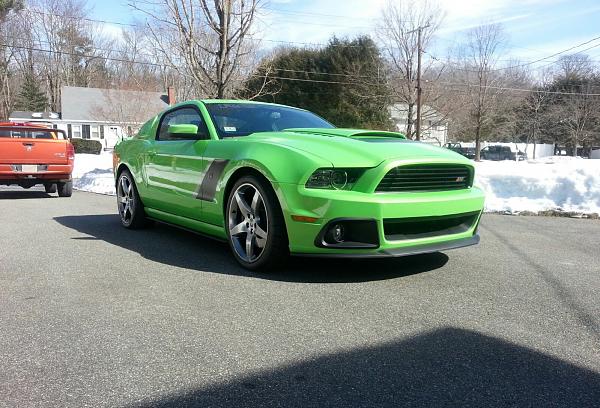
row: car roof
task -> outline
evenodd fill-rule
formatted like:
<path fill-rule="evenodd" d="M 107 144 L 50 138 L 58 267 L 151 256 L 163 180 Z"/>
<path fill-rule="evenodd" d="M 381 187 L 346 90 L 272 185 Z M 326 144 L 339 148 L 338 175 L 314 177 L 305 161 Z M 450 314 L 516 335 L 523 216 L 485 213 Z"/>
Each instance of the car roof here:
<path fill-rule="evenodd" d="M 301 108 L 281 104 L 273 103 L 258 101 L 247 100 L 225 99 L 202 99 L 197 101 L 199 101 L 205 104 L 241 104 L 268 105 L 272 106 L 289 108 L 301 110 L 306 110 Z"/>

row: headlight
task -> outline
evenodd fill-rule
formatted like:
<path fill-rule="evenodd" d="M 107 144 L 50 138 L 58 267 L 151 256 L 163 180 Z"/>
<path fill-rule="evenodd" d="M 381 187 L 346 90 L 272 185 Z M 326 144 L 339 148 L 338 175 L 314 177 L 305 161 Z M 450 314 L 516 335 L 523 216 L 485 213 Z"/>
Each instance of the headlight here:
<path fill-rule="evenodd" d="M 306 183 L 306 188 L 327 189 L 350 190 L 362 174 L 364 173 L 365 169 L 350 168 L 344 169 L 331 169 L 323 168 L 315 171 L 310 177 Z"/>

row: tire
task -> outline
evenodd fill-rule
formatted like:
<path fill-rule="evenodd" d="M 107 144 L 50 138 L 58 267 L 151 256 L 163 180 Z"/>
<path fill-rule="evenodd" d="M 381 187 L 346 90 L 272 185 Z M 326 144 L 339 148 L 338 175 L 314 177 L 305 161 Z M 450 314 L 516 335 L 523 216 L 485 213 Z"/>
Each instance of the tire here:
<path fill-rule="evenodd" d="M 59 197 L 71 197 L 72 195 L 72 186 L 73 188 L 72 180 L 65 182 L 60 182 L 56 184 Z"/>
<path fill-rule="evenodd" d="M 272 187 L 265 181 L 253 175 L 249 175 L 241 178 L 235 182 L 228 195 L 225 216 L 225 225 L 229 244 L 236 260 L 246 269 L 268 271 L 283 265 L 289 256 L 289 248 L 286 228 L 281 208 Z"/>
<path fill-rule="evenodd" d="M 44 184 L 45 192 L 49 194 L 56 193 L 57 191 L 57 184 L 56 183 L 52 183 L 52 184 Z"/>
<path fill-rule="evenodd" d="M 140 199 L 134 179 L 130 172 L 127 170 L 123 170 L 118 176 L 116 188 L 117 192 L 117 206 L 121 222 L 124 227 L 130 229 L 140 229 L 145 227 L 150 223 L 146 216 L 143 204 Z"/>

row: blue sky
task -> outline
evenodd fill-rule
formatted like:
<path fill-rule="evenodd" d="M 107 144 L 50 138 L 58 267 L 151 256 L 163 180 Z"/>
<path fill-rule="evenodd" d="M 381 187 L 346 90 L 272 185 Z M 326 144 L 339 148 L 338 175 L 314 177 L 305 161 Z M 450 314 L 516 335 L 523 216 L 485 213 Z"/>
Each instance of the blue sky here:
<path fill-rule="evenodd" d="M 445 18 L 431 52 L 443 57 L 448 47 L 460 40 L 467 28 L 486 22 L 502 22 L 508 36 L 505 58 L 514 58 L 524 61 L 537 59 L 565 49 L 600 35 L 600 1 L 596 0 L 438 0 L 437 2 L 445 12 Z M 262 16 L 262 35 L 265 47 L 272 46 L 273 42 L 268 40 L 323 43 L 334 34 L 340 36 L 352 36 L 362 33 L 373 33 L 373 27 L 386 0 L 269 0 Z M 115 21 L 130 22 L 135 18 L 144 18 L 133 12 L 124 0 L 89 1 L 94 18 Z M 599 45 L 585 52 L 593 58 L 600 61 L 600 40 L 581 48 Z"/>

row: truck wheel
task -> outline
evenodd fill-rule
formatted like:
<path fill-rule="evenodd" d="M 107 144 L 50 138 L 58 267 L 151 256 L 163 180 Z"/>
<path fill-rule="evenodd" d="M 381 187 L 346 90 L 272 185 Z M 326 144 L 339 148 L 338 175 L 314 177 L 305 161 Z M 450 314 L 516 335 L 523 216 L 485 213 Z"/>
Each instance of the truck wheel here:
<path fill-rule="evenodd" d="M 69 180 L 71 181 L 57 183 L 57 188 L 59 197 L 71 197 L 72 195 L 72 180 Z"/>
<path fill-rule="evenodd" d="M 57 191 L 57 185 L 56 183 L 53 183 L 49 184 L 45 184 L 44 187 L 45 188 L 45 192 L 49 194 L 56 193 Z"/>

